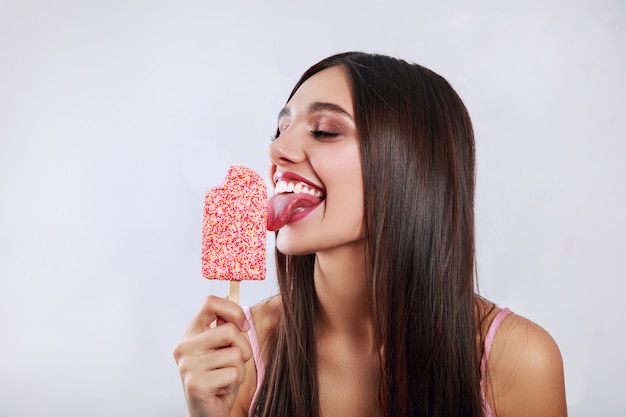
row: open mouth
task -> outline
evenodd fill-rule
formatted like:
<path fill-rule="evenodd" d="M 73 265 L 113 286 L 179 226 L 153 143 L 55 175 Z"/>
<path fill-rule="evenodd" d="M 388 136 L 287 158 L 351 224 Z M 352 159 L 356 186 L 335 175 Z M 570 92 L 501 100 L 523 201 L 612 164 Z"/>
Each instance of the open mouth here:
<path fill-rule="evenodd" d="M 281 178 L 277 181 L 274 194 L 291 193 L 298 194 L 305 193 L 320 199 L 324 198 L 324 193 L 319 189 L 309 184 L 307 184 L 301 181 Z"/>
<path fill-rule="evenodd" d="M 299 179 L 280 177 L 275 179 L 275 195 L 268 200 L 268 209 L 267 230 L 272 231 L 277 230 L 289 223 L 299 220 L 305 217 L 312 211 L 321 204 L 324 199 L 325 193 L 320 188 Z"/>

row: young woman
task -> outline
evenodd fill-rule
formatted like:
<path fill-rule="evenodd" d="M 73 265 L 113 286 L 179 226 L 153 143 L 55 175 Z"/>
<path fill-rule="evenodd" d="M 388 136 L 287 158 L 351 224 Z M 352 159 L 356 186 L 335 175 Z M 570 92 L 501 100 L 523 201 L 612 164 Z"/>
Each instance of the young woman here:
<path fill-rule="evenodd" d="M 386 56 L 358 53 L 344 53 L 325 59 L 305 72 L 279 114 L 277 134 L 270 146 L 271 172 L 277 194 L 270 199 L 268 227 L 275 231 L 279 294 L 249 310 L 222 298 L 208 297 L 174 352 L 180 371 L 190 413 L 192 417 L 261 416 L 406 416 L 557 417 L 566 415 L 562 360 L 556 343 L 543 328 L 475 294 L 474 233 L 474 138 L 468 113 L 459 97 L 443 78 L 423 67 Z"/>

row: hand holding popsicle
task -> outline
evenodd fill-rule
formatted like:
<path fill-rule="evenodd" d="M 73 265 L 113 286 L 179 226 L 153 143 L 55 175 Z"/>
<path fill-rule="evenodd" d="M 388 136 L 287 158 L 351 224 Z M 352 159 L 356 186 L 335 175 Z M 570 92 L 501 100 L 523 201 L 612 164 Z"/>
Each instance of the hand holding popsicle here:
<path fill-rule="evenodd" d="M 240 386 L 246 378 L 245 363 L 252 357 L 252 350 L 245 333 L 249 328 L 249 324 L 242 309 L 232 301 L 210 295 L 206 300 L 186 330 L 182 340 L 174 349 L 174 357 L 178 365 L 191 417 L 230 417 Z M 219 321 L 219 326 L 213 327 L 211 323 Z"/>
<path fill-rule="evenodd" d="M 246 167 L 234 165 L 229 168 L 224 184 L 209 190 L 205 197 L 202 246 L 202 274 L 206 279 L 231 280 L 231 300 L 238 303 L 238 285 L 240 280 L 264 280 L 266 273 L 267 200 L 267 187 L 259 174 Z"/>
<path fill-rule="evenodd" d="M 175 349 L 174 356 L 178 364 L 190 412 L 193 417 L 223 417 L 230 416 L 240 386 L 245 380 L 245 363 L 252 355 L 250 343 L 244 334 L 250 326 L 241 307 L 237 306 L 239 280 L 263 280 L 266 274 L 267 190 L 262 178 L 255 172 L 243 166 L 230 166 L 224 184 L 207 191 L 205 198 L 202 237 L 202 275 L 209 279 L 228 280 L 232 283 L 228 300 L 211 296 L 205 302 L 185 333 L 183 339 Z"/>

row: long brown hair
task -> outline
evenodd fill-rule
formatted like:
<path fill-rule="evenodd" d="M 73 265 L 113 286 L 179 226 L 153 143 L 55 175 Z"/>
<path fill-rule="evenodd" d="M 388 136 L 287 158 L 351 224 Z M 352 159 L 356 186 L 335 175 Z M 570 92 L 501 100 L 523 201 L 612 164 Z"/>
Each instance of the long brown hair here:
<path fill-rule="evenodd" d="M 460 98 L 445 79 L 424 67 L 382 55 L 349 52 L 327 58 L 307 70 L 293 89 L 289 99 L 307 79 L 326 68 L 340 66 L 345 69 L 350 83 L 363 173 L 365 206 L 364 223 L 368 277 L 366 287 L 375 330 L 375 342 L 380 354 L 380 412 L 386 416 L 462 416 L 483 417 L 480 387 L 480 346 L 477 340 L 479 322 L 475 313 L 474 252 L 474 188 L 475 180 L 474 139 L 469 115 Z M 287 256 L 276 251 L 277 273 L 283 309 L 272 345 L 271 360 L 256 409 L 258 414 L 267 417 L 320 416 L 317 377 L 315 330 L 318 308 L 313 279 L 314 255 Z"/>

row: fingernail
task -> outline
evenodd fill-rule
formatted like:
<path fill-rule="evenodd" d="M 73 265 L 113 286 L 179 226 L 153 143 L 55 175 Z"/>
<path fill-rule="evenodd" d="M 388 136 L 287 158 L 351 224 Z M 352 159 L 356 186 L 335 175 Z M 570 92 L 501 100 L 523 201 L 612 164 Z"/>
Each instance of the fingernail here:
<path fill-rule="evenodd" d="M 250 324 L 248 320 L 246 319 L 243 324 L 243 327 L 245 331 L 249 331 L 250 329 Z"/>

